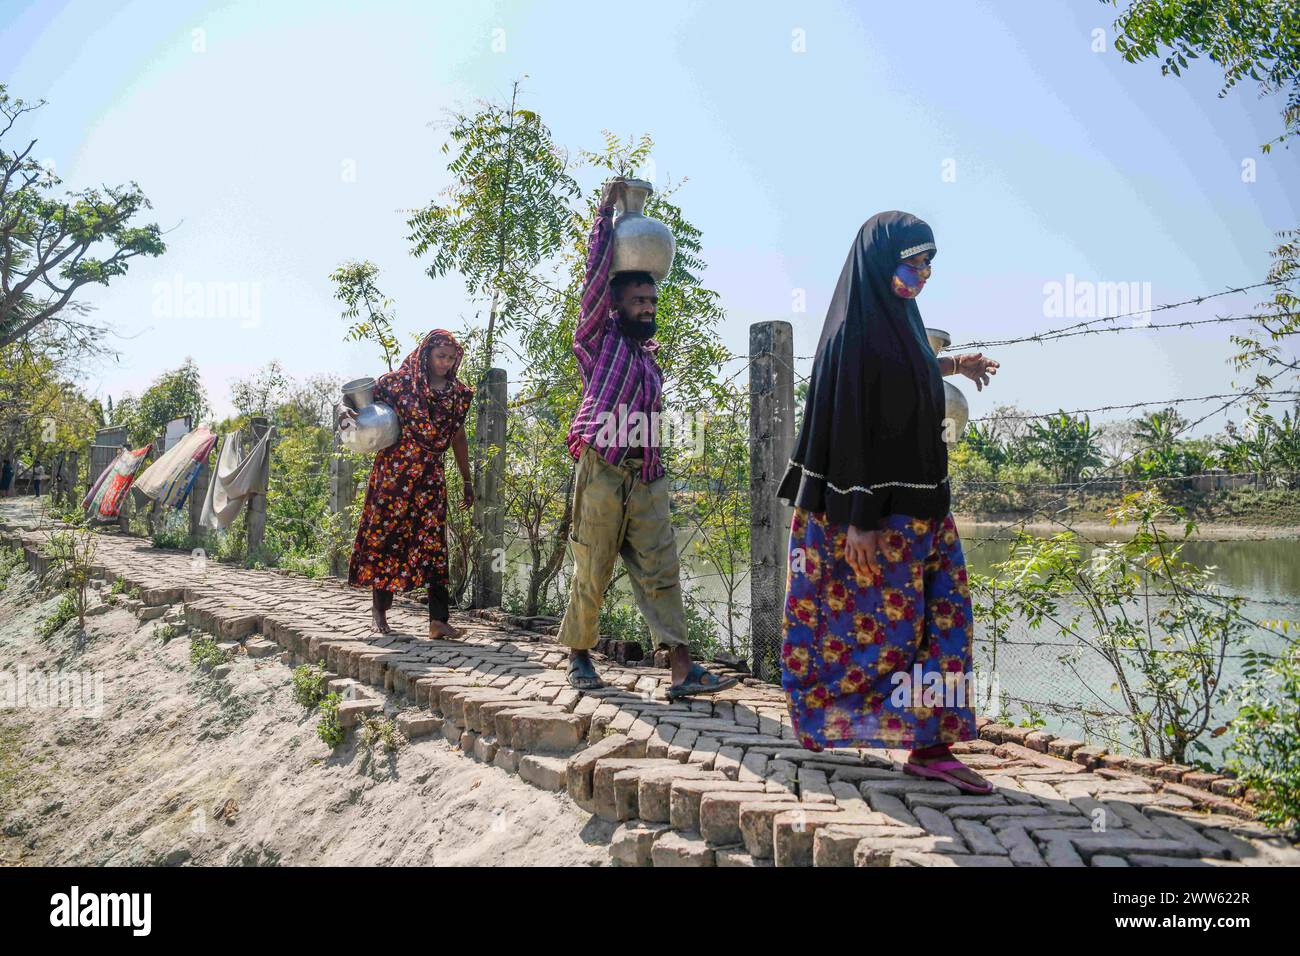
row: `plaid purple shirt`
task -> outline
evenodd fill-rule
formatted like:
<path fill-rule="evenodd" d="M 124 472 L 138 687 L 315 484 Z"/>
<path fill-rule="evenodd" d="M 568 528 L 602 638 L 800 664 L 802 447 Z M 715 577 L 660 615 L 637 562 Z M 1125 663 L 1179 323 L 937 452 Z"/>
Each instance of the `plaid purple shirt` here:
<path fill-rule="evenodd" d="M 593 445 L 604 459 L 617 466 L 630 446 L 645 449 L 640 478 L 648 483 L 664 475 L 659 446 L 658 420 L 662 410 L 662 374 L 653 356 L 660 346 L 652 339 L 640 344 L 619 333 L 610 303 L 609 274 L 612 255 L 613 206 L 600 207 L 590 236 L 586 276 L 579 321 L 574 333 L 574 349 L 581 371 L 584 388 L 583 401 L 569 431 L 566 444 L 575 461 L 587 444 Z"/>

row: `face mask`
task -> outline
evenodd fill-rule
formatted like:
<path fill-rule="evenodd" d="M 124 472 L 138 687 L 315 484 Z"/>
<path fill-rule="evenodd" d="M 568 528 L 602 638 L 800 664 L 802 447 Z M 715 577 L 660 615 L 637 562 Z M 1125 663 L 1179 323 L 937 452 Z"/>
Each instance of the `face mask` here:
<path fill-rule="evenodd" d="M 619 331 L 624 335 L 636 341 L 645 341 L 653 336 L 657 328 L 657 320 L 646 322 L 634 319 L 627 319 L 619 312 L 616 320 Z"/>
<path fill-rule="evenodd" d="M 915 298 L 920 292 L 931 274 L 931 270 L 929 266 L 919 269 L 906 263 L 900 263 L 891 279 L 892 291 L 901 298 Z"/>

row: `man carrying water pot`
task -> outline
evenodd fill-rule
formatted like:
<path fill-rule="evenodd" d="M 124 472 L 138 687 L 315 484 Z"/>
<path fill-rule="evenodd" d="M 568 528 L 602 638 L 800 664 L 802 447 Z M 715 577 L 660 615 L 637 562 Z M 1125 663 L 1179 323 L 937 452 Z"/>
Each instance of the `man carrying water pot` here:
<path fill-rule="evenodd" d="M 559 640 L 571 650 L 568 677 L 571 686 L 585 690 L 603 687 L 588 652 L 597 642 L 599 610 L 617 557 L 621 556 L 638 606 L 658 647 L 669 650 L 671 668 L 670 699 L 712 693 L 736 684 L 736 678 L 717 676 L 690 660 L 680 578 L 680 566 L 670 515 L 669 489 L 660 452 L 658 423 L 662 408 L 662 373 L 654 358 L 660 344 L 655 342 L 657 293 L 654 275 L 634 268 L 610 275 L 614 252 L 614 205 L 627 197 L 628 182 L 620 177 L 605 184 L 589 240 L 586 278 L 573 345 L 583 380 L 583 400 L 566 439 L 570 454 L 577 460 L 570 541 L 575 570 Z"/>

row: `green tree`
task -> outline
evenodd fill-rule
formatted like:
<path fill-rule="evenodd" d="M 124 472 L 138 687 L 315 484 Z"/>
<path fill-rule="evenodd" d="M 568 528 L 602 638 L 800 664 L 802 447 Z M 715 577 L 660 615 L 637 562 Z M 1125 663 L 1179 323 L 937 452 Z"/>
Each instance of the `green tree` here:
<path fill-rule="evenodd" d="M 526 394 L 515 405 L 507 420 L 506 463 L 502 489 L 505 513 L 522 538 L 528 553 L 527 576 L 522 613 L 529 616 L 541 613 L 547 592 L 562 571 L 566 554 L 567 532 L 572 522 L 572 488 L 573 464 L 566 447 L 567 421 L 559 419 L 544 402 L 531 401 Z"/>
<path fill-rule="evenodd" d="M 493 366 L 497 335 L 511 328 L 517 317 L 516 301 L 533 293 L 526 281 L 536 268 L 558 252 L 570 237 L 571 213 L 567 199 L 578 194 L 578 186 L 569 174 L 567 157 L 554 145 L 550 131 L 536 113 L 518 107 L 519 82 L 515 82 L 509 107 L 484 102 L 475 114 L 458 113 L 453 117 L 449 141 L 443 144 L 444 155 L 457 151 L 447 168 L 454 178 L 442 201 L 431 202 L 408 219 L 413 255 L 433 257 L 426 270 L 431 279 L 458 272 L 471 296 L 490 295 L 490 307 L 485 339 L 486 367 Z"/>
<path fill-rule="evenodd" d="M 1185 441 L 1178 438 L 1179 434 L 1187 428 L 1187 422 L 1174 408 L 1170 407 L 1147 415 L 1137 420 L 1134 426 L 1134 436 L 1141 450 L 1132 461 L 1132 471 L 1141 478 L 1170 478 L 1195 473 L 1200 470 L 1203 463 L 1198 455 L 1192 454 Z"/>
<path fill-rule="evenodd" d="M 1254 328 L 1245 333 L 1231 335 L 1230 340 L 1238 349 L 1231 359 L 1235 371 L 1253 373 L 1254 387 L 1246 402 L 1253 414 L 1269 403 L 1269 397 L 1256 393 L 1275 388 L 1295 388 L 1300 379 L 1300 363 L 1295 356 L 1297 336 L 1300 332 L 1300 293 L 1294 285 L 1300 277 L 1300 228 L 1278 233 L 1279 243 L 1271 252 L 1272 262 L 1267 276 L 1272 292 L 1271 298 L 1258 306 L 1253 318 Z"/>
<path fill-rule="evenodd" d="M 110 280 L 125 273 L 132 257 L 160 255 L 165 249 L 157 224 L 131 225 L 136 215 L 151 206 L 137 185 L 83 189 L 58 199 L 52 194 L 62 180 L 31 157 L 36 140 L 12 151 L 4 146 L 4 139 L 23 115 L 44 105 L 44 101 L 33 104 L 11 97 L 0 83 L 0 340 L 3 347 L 39 331 L 94 349 L 103 329 L 82 320 L 89 307 L 73 298 L 88 283 L 108 284 Z"/>
<path fill-rule="evenodd" d="M 1284 93 L 1283 134 L 1260 148 L 1267 153 L 1272 143 L 1281 143 L 1300 129 L 1300 6 L 1290 0 L 1132 0 L 1115 21 L 1115 47 L 1129 63 L 1162 57 L 1161 74 L 1179 76 L 1190 60 L 1203 56 L 1222 67 L 1224 80 L 1218 96 L 1223 97 L 1242 80 L 1255 80 L 1261 95 Z M 1101 0 L 1115 7 L 1120 0 Z"/>
<path fill-rule="evenodd" d="M 104 423 L 104 414 L 99 402 L 85 395 L 71 380 L 71 370 L 58 351 L 38 347 L 35 342 L 25 340 L 0 347 L 0 452 L 4 458 L 20 460 L 29 465 L 39 461 L 56 465 L 60 457 L 72 452 L 80 452 Z"/>
<path fill-rule="evenodd" d="M 751 568 L 750 535 L 750 463 L 748 389 L 742 386 L 727 385 L 722 387 L 725 400 L 716 412 L 689 422 L 676 444 L 676 475 L 686 484 L 678 514 L 688 530 L 688 550 L 723 594 L 718 614 L 701 601 L 695 602 L 713 622 L 729 653 L 748 652 L 748 634 L 741 631 L 741 621 L 749 606 L 741 600 Z"/>
<path fill-rule="evenodd" d="M 393 359 L 400 357 L 400 346 L 393 330 L 392 301 L 379 290 L 375 282 L 379 270 L 375 264 L 367 260 L 344 262 L 331 275 L 331 280 L 336 284 L 335 297 L 345 303 L 343 318 L 354 320 L 347 330 L 345 341 L 373 341 L 378 345 L 390 372 L 393 368 Z M 365 316 L 360 315 L 364 307 Z"/>
<path fill-rule="evenodd" d="M 181 367 L 162 373 L 138 399 L 125 394 L 117 404 L 115 423 L 127 426 L 129 442 L 134 445 L 141 445 L 155 440 L 163 434 L 168 421 L 188 415 L 195 426 L 202 421 L 210 411 L 199 371 L 192 358 L 187 358 Z"/>
<path fill-rule="evenodd" d="M 1088 416 L 1074 417 L 1061 410 L 1057 415 L 1031 422 L 1026 440 L 1036 459 L 1052 472 L 1054 481 L 1058 483 L 1075 483 L 1081 480 L 1086 469 L 1102 465 L 1097 442 L 1097 434 L 1093 430 Z"/>
<path fill-rule="evenodd" d="M 994 471 L 1008 461 L 1007 449 L 997 436 L 990 424 L 971 423 L 963 435 L 960 444 L 964 445 L 974 454 L 987 463 Z"/>

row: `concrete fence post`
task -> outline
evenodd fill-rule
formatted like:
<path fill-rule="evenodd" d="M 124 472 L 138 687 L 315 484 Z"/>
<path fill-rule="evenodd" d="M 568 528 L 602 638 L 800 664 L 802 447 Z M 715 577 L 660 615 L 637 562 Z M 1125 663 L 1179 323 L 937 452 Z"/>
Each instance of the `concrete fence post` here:
<path fill-rule="evenodd" d="M 336 409 L 334 424 L 335 433 L 333 447 L 328 464 L 329 486 L 329 509 L 332 514 L 338 516 L 346 516 L 355 494 L 353 463 L 344 452 L 338 433 L 338 417 Z M 348 574 L 349 556 L 346 552 L 335 552 L 331 547 L 330 572 L 332 576 L 343 577 Z"/>
<path fill-rule="evenodd" d="M 793 510 L 779 501 L 775 495 L 787 468 L 794 442 L 793 330 L 789 321 L 766 321 L 750 326 L 750 426 L 751 508 L 751 610 L 750 631 L 753 671 L 760 679 L 772 679 L 779 671 L 782 614 L 787 580 L 788 539 Z"/>
<path fill-rule="evenodd" d="M 507 400 L 507 374 L 504 369 L 494 368 L 489 370 L 479 394 L 476 428 L 476 446 L 474 458 L 474 481 L 475 485 L 474 524 L 478 537 L 475 583 L 473 594 L 474 606 L 480 608 L 501 606 L 503 594 L 504 538 L 504 512 L 502 496 L 502 482 L 504 477 Z"/>
<path fill-rule="evenodd" d="M 263 547 L 265 535 L 266 513 L 266 487 L 249 495 L 247 521 L 247 556 L 251 561 Z M 263 438 L 270 426 L 267 418 L 263 416 L 252 416 L 249 421 L 251 444 L 255 445 Z"/>

